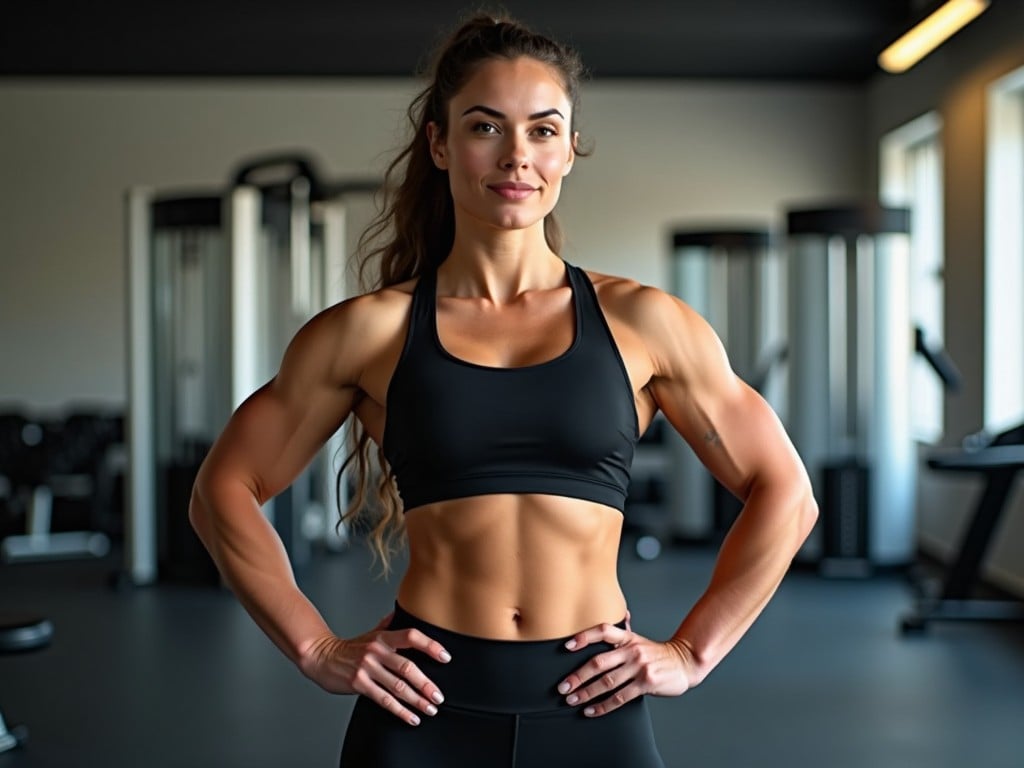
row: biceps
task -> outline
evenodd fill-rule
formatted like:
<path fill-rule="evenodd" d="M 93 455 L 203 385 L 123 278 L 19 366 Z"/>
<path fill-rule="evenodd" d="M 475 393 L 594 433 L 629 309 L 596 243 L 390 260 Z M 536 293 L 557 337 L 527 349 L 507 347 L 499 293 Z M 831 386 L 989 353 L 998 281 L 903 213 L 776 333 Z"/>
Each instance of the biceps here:
<path fill-rule="evenodd" d="M 328 438 L 339 428 L 350 412 L 354 398 L 355 389 L 331 390 L 326 388 L 313 392 L 287 392 L 275 381 L 271 381 L 248 398 L 235 412 L 213 446 L 200 471 L 200 479 L 204 484 L 243 483 L 260 504 L 284 490 L 309 463 Z"/>
<path fill-rule="evenodd" d="M 666 384 L 656 388 L 655 395 L 666 417 L 692 448 L 700 460 L 721 483 L 741 499 L 746 499 L 755 483 L 789 471 L 797 460 L 795 452 L 776 414 L 760 395 L 736 377 L 716 391 L 693 393 L 676 384 Z"/>

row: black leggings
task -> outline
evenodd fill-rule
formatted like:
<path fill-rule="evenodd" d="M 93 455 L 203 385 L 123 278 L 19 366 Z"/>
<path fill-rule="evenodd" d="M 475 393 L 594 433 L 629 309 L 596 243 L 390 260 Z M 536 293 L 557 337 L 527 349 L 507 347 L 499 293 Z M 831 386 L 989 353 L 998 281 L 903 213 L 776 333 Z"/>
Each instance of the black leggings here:
<path fill-rule="evenodd" d="M 417 628 L 443 645 L 452 654 L 452 661 L 445 665 L 416 650 L 401 649 L 439 687 L 446 698 L 435 717 L 419 712 L 421 725 L 409 725 L 364 696 L 358 696 L 346 733 L 340 761 L 341 768 L 544 768 L 548 766 L 600 768 L 665 768 L 656 747 L 646 701 L 641 697 L 605 715 L 590 719 L 582 714 L 583 705 L 569 706 L 555 686 L 593 656 L 614 647 L 606 643 L 596 644 L 576 653 L 563 648 L 565 639 L 534 641 L 504 641 L 472 637 L 434 626 L 406 612 L 397 604 L 389 629 Z"/>

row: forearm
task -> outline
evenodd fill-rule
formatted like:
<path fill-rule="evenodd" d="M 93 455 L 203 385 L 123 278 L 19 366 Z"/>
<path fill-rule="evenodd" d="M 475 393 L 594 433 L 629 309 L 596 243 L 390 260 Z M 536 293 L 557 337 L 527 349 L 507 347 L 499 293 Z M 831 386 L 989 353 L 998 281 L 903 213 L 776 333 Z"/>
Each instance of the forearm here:
<path fill-rule="evenodd" d="M 817 508 L 809 488 L 798 493 L 781 494 L 766 489 L 752 492 L 721 547 L 709 585 L 672 637 L 690 658 L 695 679 L 690 684 L 698 684 L 727 655 L 757 618 L 775 592 L 817 517 Z"/>
<path fill-rule="evenodd" d="M 220 483 L 216 486 L 196 482 L 188 512 L 193 526 L 209 552 L 225 581 L 250 615 L 271 640 L 294 663 L 303 669 L 307 653 L 317 640 L 330 635 L 331 631 L 314 605 L 298 588 L 287 554 L 279 537 L 264 515 L 250 490 L 241 484 Z"/>

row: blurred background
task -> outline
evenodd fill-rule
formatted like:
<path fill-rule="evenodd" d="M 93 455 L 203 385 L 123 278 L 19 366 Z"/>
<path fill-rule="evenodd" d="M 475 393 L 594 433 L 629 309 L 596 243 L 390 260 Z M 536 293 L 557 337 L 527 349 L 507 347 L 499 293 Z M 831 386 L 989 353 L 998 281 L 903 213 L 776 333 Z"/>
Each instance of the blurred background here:
<path fill-rule="evenodd" d="M 823 516 L 776 600 L 730 659 L 693 695 L 653 703 L 656 727 L 668 765 L 827 764 L 838 766 L 1024 765 L 1012 723 L 1024 722 L 1024 501 L 1016 475 L 1024 454 L 1024 1 L 999 0 L 905 72 L 884 71 L 877 60 L 884 48 L 945 4 L 923 0 L 759 0 L 647 2 L 605 7 L 508 1 L 510 14 L 578 48 L 590 71 L 576 123 L 595 151 L 567 177 L 558 211 L 569 239 L 564 258 L 588 269 L 625 275 L 680 295 L 713 322 L 736 368 L 779 412 L 812 475 Z M 0 765 L 301 765 L 334 761 L 351 700 L 328 697 L 300 679 L 225 593 L 188 526 L 185 507 L 195 468 L 235 405 L 274 373 L 286 340 L 313 312 L 358 290 L 348 262 L 388 162 L 407 137 L 406 111 L 431 50 L 468 6 L 461 3 L 81 3 L 53 0 L 5 9 L 0 40 L 0 645 L 0 751 L 14 722 L 28 724 L 32 739 L 0 756 Z M 670 633 L 701 589 L 737 507 L 657 420 L 637 452 L 620 572 L 639 630 Z M 339 633 L 363 631 L 387 611 L 395 583 L 373 582 L 358 534 L 334 531 L 338 435 L 292 489 L 267 507 L 303 584 Z"/>

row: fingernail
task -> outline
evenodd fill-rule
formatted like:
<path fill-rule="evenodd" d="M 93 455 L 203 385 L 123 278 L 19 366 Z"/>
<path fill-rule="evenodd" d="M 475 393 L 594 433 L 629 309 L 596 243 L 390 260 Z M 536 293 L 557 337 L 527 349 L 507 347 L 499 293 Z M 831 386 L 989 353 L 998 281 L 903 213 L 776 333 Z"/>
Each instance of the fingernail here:
<path fill-rule="evenodd" d="M 574 649 L 577 645 L 577 641 L 574 639 L 570 639 L 565 643 L 565 647 L 570 650 Z"/>
<path fill-rule="evenodd" d="M 444 697 L 439 691 L 435 691 L 431 697 L 436 704 L 440 704 L 444 702 Z"/>
<path fill-rule="evenodd" d="M 412 715 L 410 719 L 411 724 L 415 726 L 419 725 L 420 723 L 420 719 L 416 715 Z"/>
<path fill-rule="evenodd" d="M 440 658 L 442 662 L 449 662 L 451 659 L 451 655 L 446 651 L 442 651 L 440 654 Z"/>
<path fill-rule="evenodd" d="M 564 694 L 568 692 L 571 686 L 569 682 L 566 681 L 561 683 L 558 687 L 559 693 Z"/>
<path fill-rule="evenodd" d="M 567 702 L 569 705 L 573 705 L 577 704 L 579 700 L 579 696 L 576 694 L 572 694 L 567 698 Z"/>
<path fill-rule="evenodd" d="M 426 705 L 426 711 L 428 715 L 433 716 L 437 715 L 437 708 L 431 704 Z"/>
<path fill-rule="evenodd" d="M 584 709 L 584 715 L 587 716 L 593 716 L 595 713 L 595 708 L 591 707 L 588 707 Z"/>

